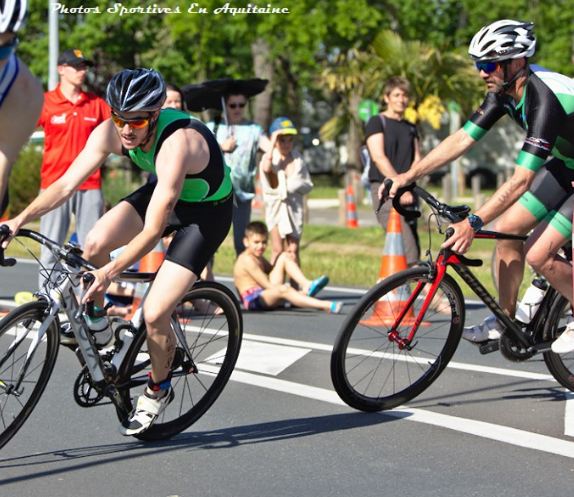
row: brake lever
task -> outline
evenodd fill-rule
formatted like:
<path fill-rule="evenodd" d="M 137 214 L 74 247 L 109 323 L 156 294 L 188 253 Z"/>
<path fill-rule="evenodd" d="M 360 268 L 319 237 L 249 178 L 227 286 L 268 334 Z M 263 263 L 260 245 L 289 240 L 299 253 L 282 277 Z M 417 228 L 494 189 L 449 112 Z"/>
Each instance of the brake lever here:
<path fill-rule="evenodd" d="M 5 267 L 11 267 L 15 265 L 17 261 L 13 258 L 5 258 L 4 253 L 4 249 L 0 247 L 0 266 Z M 0 246 L 4 241 L 11 233 L 9 227 L 6 225 L 0 225 Z"/>
<path fill-rule="evenodd" d="M 83 299 L 87 291 L 90 287 L 95 281 L 95 276 L 91 273 L 86 272 L 82 276 L 83 291 L 82 292 L 81 301 Z M 92 318 L 94 317 L 94 301 L 92 300 L 83 304 L 85 311 L 86 315 Z"/>

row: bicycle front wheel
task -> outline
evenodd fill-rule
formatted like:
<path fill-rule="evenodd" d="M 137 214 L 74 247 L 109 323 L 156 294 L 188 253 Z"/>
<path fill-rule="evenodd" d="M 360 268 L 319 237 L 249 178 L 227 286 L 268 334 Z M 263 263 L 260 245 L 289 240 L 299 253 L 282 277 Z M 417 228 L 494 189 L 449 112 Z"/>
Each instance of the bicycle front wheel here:
<path fill-rule="evenodd" d="M 25 304 L 13 310 L 0 321 L 0 448 L 4 446 L 18 431 L 32 412 L 43 392 L 53 370 L 57 357 L 59 341 L 59 331 L 57 318 L 50 326 L 42 339 L 38 340 L 38 332 L 46 317 L 47 303 L 39 301 Z"/>
<path fill-rule="evenodd" d="M 448 274 L 444 276 L 416 334 L 409 347 L 400 349 L 389 333 L 419 282 L 424 284 L 421 292 L 396 328 L 400 338 L 406 338 L 421 308 L 431 283 L 429 267 L 417 267 L 403 271 L 384 280 L 368 292 L 348 315 L 338 336 L 331 357 L 331 376 L 336 391 L 343 401 L 353 408 L 369 412 L 394 408 L 412 399 L 428 388 L 444 369 L 454 353 L 461 337 L 465 311 L 463 297 L 459 286 Z"/>
<path fill-rule="evenodd" d="M 174 322 L 172 326 L 180 328 L 186 343 L 178 341 L 172 368 L 172 385 L 175 397 L 151 428 L 137 437 L 146 440 L 158 440 L 168 438 L 186 429 L 198 420 L 212 405 L 222 392 L 232 372 L 239 354 L 242 336 L 242 318 L 238 303 L 231 291 L 224 286 L 214 282 L 199 282 L 184 297 L 178 305 L 173 316 Z M 145 334 L 141 332 L 128 353 L 125 362 L 127 368 L 121 383 L 128 386 L 123 391 L 124 400 L 130 409 L 135 396 L 143 393 L 151 366 Z"/>
<path fill-rule="evenodd" d="M 559 294 L 557 294 L 551 306 L 544 326 L 543 337 L 545 341 L 553 341 L 563 332 L 568 321 L 572 319 L 572 310 L 568 300 Z M 543 354 L 544 360 L 548 369 L 554 378 L 563 386 L 571 391 L 574 391 L 574 351 L 567 354 L 557 354 L 551 351 L 548 351 Z"/>

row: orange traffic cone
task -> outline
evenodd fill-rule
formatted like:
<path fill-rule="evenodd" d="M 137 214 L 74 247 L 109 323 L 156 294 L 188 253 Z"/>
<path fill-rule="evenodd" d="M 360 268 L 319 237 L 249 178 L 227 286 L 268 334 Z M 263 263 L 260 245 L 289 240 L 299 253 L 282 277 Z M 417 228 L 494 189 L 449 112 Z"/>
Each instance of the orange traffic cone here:
<path fill-rule="evenodd" d="M 163 243 L 160 239 L 154 248 L 147 254 L 141 259 L 139 266 L 139 272 L 157 272 L 159 268 L 163 262 L 165 256 L 164 253 L 165 252 Z"/>
<path fill-rule="evenodd" d="M 384 246 L 379 275 L 379 282 L 385 278 L 408 268 L 402 237 L 401 222 L 401 217 L 395 209 L 391 209 L 387 225 L 387 229 Z M 390 326 L 394 323 L 406 304 L 411 294 L 410 289 L 405 284 L 384 296 L 385 297 L 375 304 L 372 316 L 360 323 L 369 326 L 385 325 Z M 415 317 L 411 306 L 400 324 L 408 326 L 415 324 Z"/>
<path fill-rule="evenodd" d="M 349 183 L 346 190 L 346 228 L 358 228 L 358 221 L 356 208 L 354 191 L 351 183 Z"/>
<path fill-rule="evenodd" d="M 138 272 L 146 273 L 149 272 L 157 272 L 163 261 L 165 256 L 164 246 L 162 240 L 160 239 L 154 248 L 140 260 Z M 131 320 L 140 307 L 147 288 L 148 283 L 136 283 L 130 312 L 127 314 L 126 319 Z"/>

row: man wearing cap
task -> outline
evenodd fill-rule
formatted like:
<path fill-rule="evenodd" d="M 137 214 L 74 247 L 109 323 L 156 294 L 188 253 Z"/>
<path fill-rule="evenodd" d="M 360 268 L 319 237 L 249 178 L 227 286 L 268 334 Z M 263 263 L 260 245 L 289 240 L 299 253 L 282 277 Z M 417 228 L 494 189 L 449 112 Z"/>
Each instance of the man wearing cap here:
<path fill-rule="evenodd" d="M 88 67 L 94 65 L 80 50 L 75 49 L 62 52 L 58 60 L 58 72 L 60 80 L 58 87 L 45 93 L 45 102 L 37 125 L 44 127 L 45 137 L 45 144 L 43 160 L 41 168 L 41 190 L 47 188 L 64 174 L 86 143 L 91 132 L 102 122 L 110 117 L 110 111 L 105 101 L 92 93 L 84 92 L 82 88 Z M 80 245 L 83 245 L 86 234 L 103 214 L 104 204 L 101 189 L 101 173 L 99 169 L 87 179 L 67 202 L 42 217 L 40 229 L 42 234 L 60 243 L 64 241 L 70 226 L 71 216 L 75 215 L 76 231 Z M 41 259 L 44 266 L 51 267 L 55 262 L 51 253 L 43 247 Z"/>
<path fill-rule="evenodd" d="M 23 0 L 17 0 L 10 2 L 0 0 L 0 218 L 8 207 L 8 181 L 11 168 L 16 160 L 20 150 L 27 142 L 34 128 L 42 107 L 43 93 L 41 84 L 30 72 L 27 66 L 19 58 L 16 54 L 16 50 L 18 43 L 18 32 L 24 26 L 27 10 L 27 2 Z"/>

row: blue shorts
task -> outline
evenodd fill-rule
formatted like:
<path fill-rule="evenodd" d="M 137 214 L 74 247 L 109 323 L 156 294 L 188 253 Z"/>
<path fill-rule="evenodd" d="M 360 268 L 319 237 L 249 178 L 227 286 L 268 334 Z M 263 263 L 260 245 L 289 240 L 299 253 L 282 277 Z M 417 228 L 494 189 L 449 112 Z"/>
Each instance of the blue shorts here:
<path fill-rule="evenodd" d="M 266 310 L 266 306 L 264 301 L 260 297 L 264 289 L 260 287 L 254 287 L 241 294 L 244 310 Z"/>

